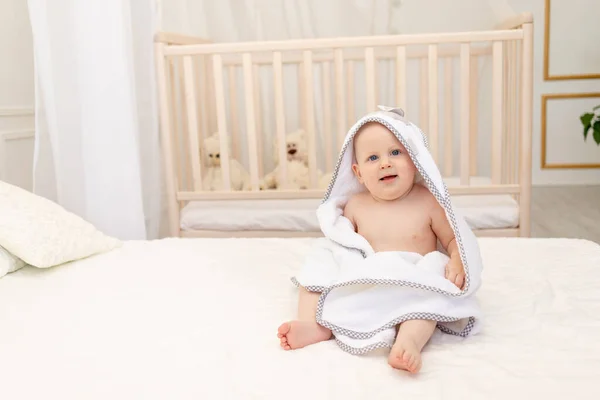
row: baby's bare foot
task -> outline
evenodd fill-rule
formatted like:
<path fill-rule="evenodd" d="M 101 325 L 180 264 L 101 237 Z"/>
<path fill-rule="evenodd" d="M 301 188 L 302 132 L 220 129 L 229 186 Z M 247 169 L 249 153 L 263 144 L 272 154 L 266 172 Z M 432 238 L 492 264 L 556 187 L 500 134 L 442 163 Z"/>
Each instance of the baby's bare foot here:
<path fill-rule="evenodd" d="M 331 331 L 315 322 L 303 321 L 290 321 L 282 324 L 278 329 L 278 336 L 281 342 L 280 344 L 283 349 L 288 350 L 296 349 L 330 339 L 332 335 Z"/>
<path fill-rule="evenodd" d="M 416 343 L 412 340 L 409 339 L 401 342 L 397 341 L 393 346 L 388 359 L 388 362 L 393 368 L 406 370 L 412 373 L 416 373 L 420 370 L 422 363 L 421 358 L 421 354 Z"/>

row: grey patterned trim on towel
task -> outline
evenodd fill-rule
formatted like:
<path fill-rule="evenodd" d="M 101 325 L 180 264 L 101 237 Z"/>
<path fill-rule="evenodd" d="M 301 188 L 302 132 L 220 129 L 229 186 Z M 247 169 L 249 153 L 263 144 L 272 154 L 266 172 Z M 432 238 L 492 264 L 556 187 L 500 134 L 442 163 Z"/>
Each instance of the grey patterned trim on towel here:
<path fill-rule="evenodd" d="M 355 347 L 350 346 L 340 341 L 339 339 L 335 338 L 335 342 L 345 351 L 351 354 L 356 355 L 360 355 L 376 350 L 380 348 L 387 348 L 391 349 L 392 346 L 384 342 L 377 342 L 361 348 Z"/>
<path fill-rule="evenodd" d="M 457 322 L 459 318 L 445 316 L 440 314 L 422 312 L 412 313 L 408 313 L 394 319 L 375 330 L 368 332 L 359 332 L 340 327 L 323 320 L 322 315 L 324 302 L 330 291 L 337 287 L 340 287 L 357 284 L 381 284 L 405 286 L 409 286 L 415 288 L 419 285 L 409 282 L 385 279 L 380 280 L 374 279 L 360 279 L 328 287 L 320 286 L 308 286 L 304 287 L 307 291 L 312 292 L 321 293 L 318 301 L 316 315 L 316 322 L 322 326 L 336 333 L 355 339 L 365 340 L 370 338 L 384 330 L 388 329 L 408 320 L 420 319 L 427 320 L 433 320 L 437 322 L 436 327 L 443 333 L 461 337 L 467 337 L 470 333 L 475 323 L 475 318 L 470 316 L 465 328 L 461 331 L 455 331 L 441 324 L 445 322 Z M 373 344 L 363 348 L 353 347 L 343 343 L 336 339 L 336 341 L 342 349 L 352 354 L 359 355 L 383 347 L 390 347 L 385 343 L 381 342 Z M 301 286 L 296 278 L 292 278 L 292 283 L 298 287 Z"/>

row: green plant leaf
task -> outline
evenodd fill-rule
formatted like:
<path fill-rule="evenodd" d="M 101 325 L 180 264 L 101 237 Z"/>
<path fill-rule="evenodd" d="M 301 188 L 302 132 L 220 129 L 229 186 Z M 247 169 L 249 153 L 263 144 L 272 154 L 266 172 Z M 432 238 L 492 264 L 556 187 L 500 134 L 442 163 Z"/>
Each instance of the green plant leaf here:
<path fill-rule="evenodd" d="M 591 125 L 589 124 L 584 126 L 583 131 L 584 141 L 587 140 L 587 136 L 590 128 L 591 128 Z"/>
<path fill-rule="evenodd" d="M 581 121 L 584 126 L 589 126 L 594 116 L 594 114 L 592 113 L 586 113 L 582 115 L 581 114 L 580 119 Z"/>
<path fill-rule="evenodd" d="M 580 116 L 581 123 L 583 124 L 583 131 L 584 141 L 587 140 L 587 136 L 590 128 L 591 128 L 591 122 L 594 117 L 594 113 L 585 113 Z"/>
<path fill-rule="evenodd" d="M 598 129 L 594 128 L 593 135 L 594 140 L 596 143 L 596 144 L 600 146 L 600 129 Z"/>
<path fill-rule="evenodd" d="M 600 105 L 598 105 L 594 107 L 593 110 L 596 110 L 600 108 Z"/>

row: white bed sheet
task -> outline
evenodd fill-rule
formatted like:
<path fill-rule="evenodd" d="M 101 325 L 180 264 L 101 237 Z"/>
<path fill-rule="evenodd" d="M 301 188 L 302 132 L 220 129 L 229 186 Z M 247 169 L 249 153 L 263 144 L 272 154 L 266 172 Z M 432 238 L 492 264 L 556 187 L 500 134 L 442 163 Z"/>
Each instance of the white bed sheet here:
<path fill-rule="evenodd" d="M 180 226 L 183 231 L 198 230 L 215 230 L 224 231 L 257 230 L 290 231 L 312 232 L 320 230 L 316 214 L 316 208 L 320 205 L 321 199 L 308 199 L 274 200 L 261 200 L 192 201 L 182 209 Z M 469 196 L 454 196 L 454 203 L 457 211 L 461 213 L 472 229 L 505 229 L 518 227 L 519 221 L 519 204 L 509 195 L 471 195 Z M 471 185 L 485 185 L 490 184 L 489 178 L 483 177 L 471 177 Z M 446 178 L 447 185 L 459 185 L 459 178 Z"/>
<path fill-rule="evenodd" d="M 481 334 L 464 340 L 436 333 L 423 355 L 423 369 L 417 377 L 389 368 L 384 351 L 367 356 L 352 356 L 330 341 L 288 353 L 279 348 L 276 330 L 280 323 L 296 314 L 296 290 L 288 279 L 298 271 L 312 239 L 172 239 L 150 242 L 129 242 L 114 252 L 43 271 L 28 267 L 0 279 L 0 398 L 5 399 L 335 399 L 506 399 L 523 398 L 556 399 L 597 399 L 600 376 L 600 246 L 591 242 L 559 239 L 485 239 L 480 240 L 485 267 L 484 282 L 479 297 L 486 317 Z"/>

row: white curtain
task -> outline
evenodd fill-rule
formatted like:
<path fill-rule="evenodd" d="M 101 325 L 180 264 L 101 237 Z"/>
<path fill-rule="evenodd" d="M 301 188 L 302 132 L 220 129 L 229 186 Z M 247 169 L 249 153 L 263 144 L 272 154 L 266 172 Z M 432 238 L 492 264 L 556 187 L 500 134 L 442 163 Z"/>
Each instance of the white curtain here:
<path fill-rule="evenodd" d="M 28 0 L 34 43 L 36 101 L 36 141 L 34 159 L 34 192 L 53 200 L 87 220 L 106 233 L 122 239 L 150 239 L 158 236 L 161 213 L 161 181 L 153 64 L 154 0 Z"/>
<path fill-rule="evenodd" d="M 367 35 L 388 33 L 392 10 L 401 5 L 399 0 L 291 0 L 287 1 L 275 0 L 223 0 L 219 1 L 205 0 L 160 0 L 160 9 L 161 29 L 194 36 L 206 37 L 217 42 L 294 39 L 322 37 Z"/>

